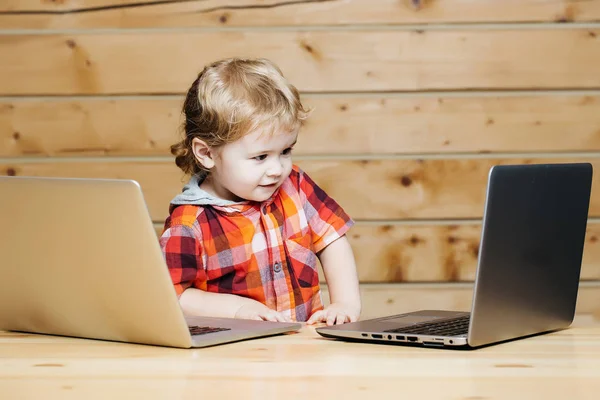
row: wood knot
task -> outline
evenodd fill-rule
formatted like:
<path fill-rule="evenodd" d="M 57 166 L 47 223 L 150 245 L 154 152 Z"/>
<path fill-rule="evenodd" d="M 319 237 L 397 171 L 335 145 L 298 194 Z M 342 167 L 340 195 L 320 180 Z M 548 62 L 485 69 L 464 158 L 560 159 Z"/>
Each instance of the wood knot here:
<path fill-rule="evenodd" d="M 228 15 L 226 14 L 224 14 L 219 17 L 219 22 L 223 24 L 226 24 L 228 21 Z"/>
<path fill-rule="evenodd" d="M 349 107 L 345 104 L 342 105 L 338 108 L 342 111 L 346 111 L 348 108 Z"/>
<path fill-rule="evenodd" d="M 595 32 L 591 31 L 589 31 L 588 34 L 590 37 L 595 38 L 597 37 L 597 34 Z"/>
<path fill-rule="evenodd" d="M 319 52 L 317 48 L 303 40 L 301 40 L 299 44 L 301 48 L 309 54 L 314 60 L 318 62 L 322 61 L 323 57 L 323 55 Z"/>
<path fill-rule="evenodd" d="M 411 185 L 413 181 L 412 180 L 409 176 L 405 175 L 401 177 L 401 184 L 405 187 L 407 187 Z"/>
<path fill-rule="evenodd" d="M 7 168 L 6 173 L 7 176 L 16 176 L 16 170 L 13 168 Z"/>
<path fill-rule="evenodd" d="M 306 50 L 307 52 L 312 54 L 314 51 L 313 47 L 309 44 L 304 42 L 301 43 L 302 48 Z"/>
<path fill-rule="evenodd" d="M 380 229 L 381 232 L 386 233 L 392 230 L 394 228 L 390 225 L 381 225 L 379 229 Z"/>
<path fill-rule="evenodd" d="M 76 42 L 74 40 L 70 39 L 66 41 L 67 46 L 72 49 L 76 47 Z"/>
<path fill-rule="evenodd" d="M 479 254 L 479 245 L 477 244 L 473 244 L 470 249 L 473 256 L 477 259 Z"/>
<path fill-rule="evenodd" d="M 451 244 L 455 243 L 456 241 L 457 243 L 457 238 L 453 236 L 449 236 L 447 239 L 447 242 Z"/>
<path fill-rule="evenodd" d="M 12 136 L 14 140 L 19 140 L 21 137 L 20 133 L 16 131 L 12 134 L 14 135 Z"/>
<path fill-rule="evenodd" d="M 415 246 L 422 242 L 422 238 L 421 240 L 418 236 L 414 235 L 412 235 L 410 239 L 410 243 L 414 246 Z"/>
<path fill-rule="evenodd" d="M 486 126 L 493 125 L 495 122 L 493 118 L 488 118 L 486 122 Z"/>

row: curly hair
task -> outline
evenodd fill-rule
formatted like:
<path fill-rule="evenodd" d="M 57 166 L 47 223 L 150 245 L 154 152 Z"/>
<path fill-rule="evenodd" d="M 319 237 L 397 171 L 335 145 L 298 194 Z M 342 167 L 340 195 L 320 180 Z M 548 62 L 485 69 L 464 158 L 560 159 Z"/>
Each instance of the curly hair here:
<path fill-rule="evenodd" d="M 187 92 L 182 111 L 185 115 L 185 120 L 182 126 L 183 140 L 171 146 L 171 152 L 175 157 L 176 165 L 187 174 L 196 174 L 206 170 L 196 159 L 191 148 L 193 138 L 199 138 L 211 147 L 216 148 L 235 141 L 247 134 L 259 129 L 269 132 L 284 130 L 291 131 L 301 126 L 308 116 L 309 112 L 301 103 L 298 90 L 286 80 L 281 71 L 274 63 L 266 59 L 247 59 L 232 58 L 213 62 L 201 71 Z"/>

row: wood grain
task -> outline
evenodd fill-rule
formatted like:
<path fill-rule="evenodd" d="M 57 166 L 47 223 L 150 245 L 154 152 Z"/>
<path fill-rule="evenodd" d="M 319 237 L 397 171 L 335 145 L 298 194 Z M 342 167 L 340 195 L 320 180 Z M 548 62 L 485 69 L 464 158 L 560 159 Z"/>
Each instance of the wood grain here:
<path fill-rule="evenodd" d="M 309 31 L 281 31 L 276 34 L 264 31 L 197 32 L 175 31 L 32 35 L 25 34 L 0 36 L 0 95 L 147 93 L 184 93 L 204 64 L 226 57 L 267 57 L 278 63 L 288 78 L 302 91 L 321 92 L 507 89 L 549 89 L 600 88 L 600 78 L 596 66 L 600 56 L 599 30 L 583 28 L 569 29 L 526 29 L 398 31 L 361 30 Z"/>
<path fill-rule="evenodd" d="M 596 170 L 600 169 L 600 158 L 585 157 L 581 158 L 527 158 L 503 159 L 487 158 L 441 159 L 320 160 L 300 160 L 296 163 L 302 168 L 356 220 L 393 220 L 481 218 L 489 169 L 494 165 L 505 164 L 566 162 L 591 162 Z M 106 178 L 122 178 L 138 180 L 143 188 L 152 218 L 157 221 L 163 220 L 167 214 L 169 201 L 179 192 L 187 179 L 173 162 L 153 161 L 123 161 L 107 159 L 103 161 L 79 162 L 28 162 L 0 163 L 0 174 L 30 176 L 52 176 Z M 600 217 L 600 178 L 595 174 L 589 216 Z"/>
<path fill-rule="evenodd" d="M 270 337 L 195 350 L 187 350 L 30 334 L 18 332 L 0 332 L 1 381 L 0 394 L 3 398 L 35 399 L 94 398 L 100 397 L 157 399 L 172 398 L 195 398 L 199 392 L 211 398 L 238 398 L 241 392 L 251 399 L 278 399 L 291 393 L 301 393 L 303 397 L 384 398 L 400 389 L 405 397 L 412 398 L 444 400 L 493 398 L 498 399 L 525 400 L 536 398 L 551 400 L 595 400 L 600 389 L 600 321 L 585 315 L 579 315 L 570 329 L 471 351 L 453 351 L 382 345 L 351 343 L 324 339 L 315 332 L 314 327 L 305 326 L 297 333 Z"/>
<path fill-rule="evenodd" d="M 202 27 L 259 27 L 333 25 L 423 24 L 436 23 L 460 23 L 547 22 L 596 21 L 600 19 L 600 2 L 596 0 L 581 1 L 555 0 L 540 1 L 530 0 L 445 0 L 441 1 L 421 0 L 348 0 L 344 1 L 242 0 L 224 2 L 219 0 L 173 1 L 165 2 L 157 0 L 65 0 L 57 1 L 21 0 L 4 0 L 0 6 L 0 26 L 7 28 L 65 29 L 106 28 Z"/>
<path fill-rule="evenodd" d="M 314 109 L 295 148 L 295 155 L 384 154 L 462 153 L 600 151 L 600 95 L 571 95 L 558 93 L 553 95 L 463 96 L 399 96 L 391 94 L 364 96 L 354 94 L 330 96 L 304 95 L 303 102 Z M 182 96 L 157 97 L 130 98 L 58 99 L 35 98 L 23 100 L 17 99 L 0 101 L 0 157 L 112 155 L 133 156 L 170 155 L 169 146 L 180 138 Z"/>

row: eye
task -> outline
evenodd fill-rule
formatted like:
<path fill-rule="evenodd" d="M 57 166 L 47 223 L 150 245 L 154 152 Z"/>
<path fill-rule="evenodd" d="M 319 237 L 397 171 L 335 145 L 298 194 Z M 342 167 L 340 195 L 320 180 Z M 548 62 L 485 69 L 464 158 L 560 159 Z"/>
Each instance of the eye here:
<path fill-rule="evenodd" d="M 266 154 L 262 154 L 264 155 L 260 155 L 253 158 L 257 161 L 264 161 L 267 157 L 267 155 Z"/>
<path fill-rule="evenodd" d="M 285 155 L 290 155 L 292 153 L 292 149 L 294 148 L 290 147 L 286 149 L 285 149 L 282 154 Z"/>

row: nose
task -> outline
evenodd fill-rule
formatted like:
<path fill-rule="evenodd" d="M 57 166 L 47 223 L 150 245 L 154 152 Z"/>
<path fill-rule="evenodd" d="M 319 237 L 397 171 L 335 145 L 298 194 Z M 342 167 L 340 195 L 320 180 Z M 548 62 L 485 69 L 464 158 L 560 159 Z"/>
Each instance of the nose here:
<path fill-rule="evenodd" d="M 283 171 L 283 166 L 280 159 L 278 157 L 273 159 L 269 166 L 267 170 L 267 175 L 271 177 L 277 177 L 281 175 Z"/>

